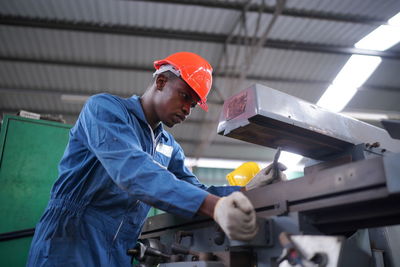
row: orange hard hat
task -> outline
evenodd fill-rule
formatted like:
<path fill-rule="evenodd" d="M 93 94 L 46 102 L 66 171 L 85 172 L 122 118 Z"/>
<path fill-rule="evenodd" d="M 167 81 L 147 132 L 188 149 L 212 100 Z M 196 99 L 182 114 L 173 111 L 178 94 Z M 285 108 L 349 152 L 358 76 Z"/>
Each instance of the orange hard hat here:
<path fill-rule="evenodd" d="M 194 53 L 188 52 L 177 52 L 161 60 L 154 61 L 154 66 L 157 70 L 163 65 L 168 64 L 172 65 L 175 69 L 179 71 L 181 77 L 195 92 L 199 96 L 200 100 L 198 102 L 199 105 L 203 110 L 208 111 L 208 107 L 206 103 L 207 99 L 207 95 L 209 94 L 212 84 L 212 68 L 210 64 L 205 59 Z"/>

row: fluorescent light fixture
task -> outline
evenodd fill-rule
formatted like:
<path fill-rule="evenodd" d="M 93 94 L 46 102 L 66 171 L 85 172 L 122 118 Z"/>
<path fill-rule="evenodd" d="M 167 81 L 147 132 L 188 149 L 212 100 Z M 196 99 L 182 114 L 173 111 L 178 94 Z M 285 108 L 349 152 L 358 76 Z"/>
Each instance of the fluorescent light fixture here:
<path fill-rule="evenodd" d="M 400 12 L 398 13 L 390 19 L 388 20 L 388 24 L 394 26 L 400 26 Z"/>
<path fill-rule="evenodd" d="M 383 51 L 388 49 L 396 44 L 400 41 L 400 26 L 384 25 L 379 26 L 379 27 L 355 44 L 355 48 Z"/>
<path fill-rule="evenodd" d="M 358 88 L 365 82 L 378 66 L 381 62 L 381 58 L 376 56 L 352 55 L 338 74 L 331 85 L 328 88 L 321 97 L 317 103 L 320 106 L 332 111 L 337 112 L 341 111 L 353 97 L 357 91 Z"/>
<path fill-rule="evenodd" d="M 347 104 L 350 101 L 357 91 L 357 89 L 353 87 L 349 87 L 342 85 L 341 86 L 335 85 L 330 85 L 326 91 L 324 93 L 317 103 L 317 105 L 324 108 L 334 112 L 340 112 Z"/>
<path fill-rule="evenodd" d="M 376 56 L 352 55 L 345 65 L 338 74 L 332 83 L 321 97 L 317 103 L 320 106 L 335 112 L 339 112 L 343 109 L 356 93 L 358 88 L 364 83 L 380 64 L 381 58 Z M 388 25 L 381 25 L 354 45 L 357 48 L 382 51 L 391 47 L 400 41 L 400 13 L 398 13 L 388 21 Z"/>
<path fill-rule="evenodd" d="M 396 44 L 400 41 L 400 12 L 388 20 L 388 25 L 382 25 L 377 28 L 359 41 L 355 45 L 356 48 L 383 51 L 388 49 Z"/>
<path fill-rule="evenodd" d="M 79 95 L 63 94 L 62 96 L 61 94 L 61 99 L 63 102 L 67 102 L 77 104 L 82 104 L 86 102 L 89 97 L 90 96 L 84 95 Z"/>
<path fill-rule="evenodd" d="M 381 58 L 377 56 L 356 55 L 352 55 L 340 71 L 332 83 L 334 85 L 343 85 L 356 88 L 360 87 L 369 77 L 374 71 L 381 62 Z"/>

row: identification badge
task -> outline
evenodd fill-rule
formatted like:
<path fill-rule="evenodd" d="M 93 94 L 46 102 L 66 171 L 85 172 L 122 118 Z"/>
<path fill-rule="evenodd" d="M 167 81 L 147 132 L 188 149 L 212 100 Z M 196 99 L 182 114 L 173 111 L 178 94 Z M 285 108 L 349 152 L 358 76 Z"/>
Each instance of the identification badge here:
<path fill-rule="evenodd" d="M 166 156 L 167 157 L 171 157 L 173 151 L 173 147 L 162 143 L 159 143 L 156 148 L 156 151 Z"/>

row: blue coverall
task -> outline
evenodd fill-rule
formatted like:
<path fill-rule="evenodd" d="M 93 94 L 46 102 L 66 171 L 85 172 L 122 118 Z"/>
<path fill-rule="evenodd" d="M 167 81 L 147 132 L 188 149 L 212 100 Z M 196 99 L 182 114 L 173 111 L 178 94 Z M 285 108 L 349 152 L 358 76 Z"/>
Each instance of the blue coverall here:
<path fill-rule="evenodd" d="M 99 94 L 88 99 L 75 125 L 70 132 L 70 138 L 63 157 L 59 165 L 59 177 L 52 189 L 49 203 L 36 228 L 29 255 L 27 266 L 37 267 L 42 266 L 130 266 L 130 259 L 126 254 L 126 249 L 135 245 L 146 217 L 151 206 L 185 217 L 194 217 L 208 192 L 224 197 L 240 187 L 205 187 L 184 165 L 184 154 L 182 149 L 170 134 L 164 130 L 161 124 L 153 132 L 146 120 L 138 95 L 127 99 L 105 94 Z"/>

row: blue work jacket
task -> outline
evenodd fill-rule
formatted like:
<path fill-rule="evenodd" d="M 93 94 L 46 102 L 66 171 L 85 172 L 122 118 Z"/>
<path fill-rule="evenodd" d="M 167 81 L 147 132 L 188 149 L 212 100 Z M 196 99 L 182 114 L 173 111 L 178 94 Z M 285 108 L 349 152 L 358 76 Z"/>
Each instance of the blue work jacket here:
<path fill-rule="evenodd" d="M 183 217 L 193 217 L 209 192 L 223 197 L 237 190 L 241 187 L 208 187 L 200 183 L 190 170 L 183 165 L 185 157 L 181 147 L 168 132 L 164 130 L 161 124 L 153 132 L 146 119 L 138 96 L 126 99 L 106 94 L 91 96 L 85 105 L 75 125 L 71 130 L 69 142 L 59 166 L 59 177 L 52 189 L 49 203 L 37 226 L 31 247 L 27 266 L 130 266 L 130 259 L 126 254 L 126 249 L 134 247 L 151 205 L 152 206 Z"/>

